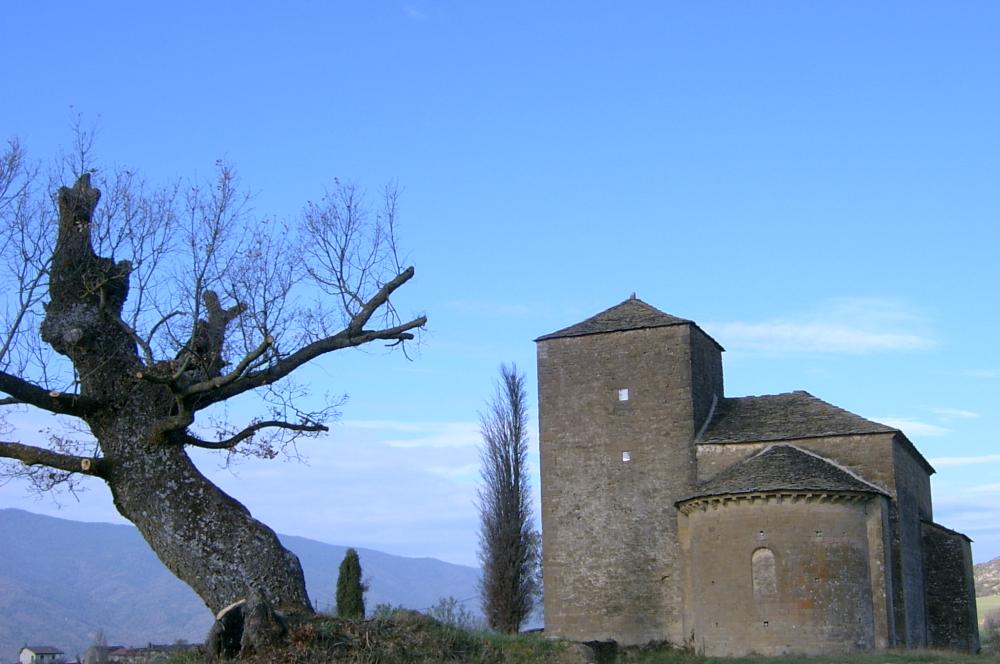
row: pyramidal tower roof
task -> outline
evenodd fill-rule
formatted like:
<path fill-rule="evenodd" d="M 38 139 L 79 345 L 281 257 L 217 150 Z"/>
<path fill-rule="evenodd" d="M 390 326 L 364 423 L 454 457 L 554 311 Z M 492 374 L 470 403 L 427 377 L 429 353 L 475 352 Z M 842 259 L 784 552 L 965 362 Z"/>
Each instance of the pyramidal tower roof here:
<path fill-rule="evenodd" d="M 662 311 L 639 299 L 633 294 L 630 298 L 579 323 L 539 337 L 535 341 L 639 329 L 691 324 L 693 321 L 676 317 Z"/>

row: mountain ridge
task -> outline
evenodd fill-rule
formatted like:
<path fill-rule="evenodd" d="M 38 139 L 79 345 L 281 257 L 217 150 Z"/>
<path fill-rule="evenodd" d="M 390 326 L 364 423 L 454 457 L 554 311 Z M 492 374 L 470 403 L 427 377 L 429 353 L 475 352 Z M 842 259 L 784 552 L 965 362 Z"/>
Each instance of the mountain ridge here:
<path fill-rule="evenodd" d="M 974 565 L 975 590 L 977 597 L 985 597 L 989 596 L 1000 595 L 1000 555 L 992 560 Z"/>
<path fill-rule="evenodd" d="M 11 508 L 1 508 L 0 519 L 0 661 L 10 660 L 25 643 L 55 645 L 71 655 L 84 652 L 100 629 L 109 643 L 134 645 L 183 639 L 194 642 L 203 640 L 212 622 L 211 614 L 194 592 L 166 569 L 132 525 L 72 521 Z M 354 546 L 359 553 L 365 580 L 369 586 L 365 605 L 370 609 L 382 602 L 420 610 L 429 607 L 442 597 L 452 596 L 466 601 L 466 607 L 478 613 L 478 569 L 429 558 L 409 558 Z M 333 609 L 337 569 L 347 547 L 296 536 L 279 535 L 283 543 L 300 557 L 310 597 L 319 610 Z"/>

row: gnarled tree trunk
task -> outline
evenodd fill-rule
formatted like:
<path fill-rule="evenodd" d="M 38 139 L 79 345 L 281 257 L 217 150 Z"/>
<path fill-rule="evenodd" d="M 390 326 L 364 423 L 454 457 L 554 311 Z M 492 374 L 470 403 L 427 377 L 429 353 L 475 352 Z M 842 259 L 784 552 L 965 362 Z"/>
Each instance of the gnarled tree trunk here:
<path fill-rule="evenodd" d="M 258 649 L 284 634 L 278 611 L 287 615 L 312 613 L 299 560 L 282 546 L 275 534 L 200 473 L 185 451 L 190 446 L 224 451 L 252 441 L 262 430 L 292 432 L 291 436 L 328 430 L 321 423 L 329 408 L 311 414 L 296 408 L 290 395 L 269 419 L 258 418 L 230 437 L 204 441 L 191 432 L 197 412 L 244 393 L 273 386 L 304 364 L 330 352 L 381 340 L 397 345 L 414 338 L 412 331 L 426 324 L 424 315 L 401 322 L 388 298 L 415 274 L 398 264 L 393 227 L 395 197 L 387 194 L 387 216 L 364 233 L 364 217 L 350 188 L 307 210 L 305 224 L 312 263 L 301 270 L 276 270 L 285 254 L 267 254 L 267 242 L 221 249 L 226 232 L 253 232 L 248 228 L 231 230 L 232 176 L 224 168 L 209 200 L 191 197 L 182 245 L 193 262 L 191 282 L 163 299 L 172 302 L 163 312 L 143 296 L 165 283 L 149 276 L 168 249 L 167 242 L 134 254 L 137 267 L 95 253 L 94 236 L 117 248 L 126 236 L 140 243 L 154 234 L 177 229 L 177 225 L 128 226 L 111 241 L 108 228 L 96 234 L 92 222 L 100 194 L 84 173 L 72 188 L 60 188 L 58 236 L 48 268 L 38 267 L 38 279 L 49 276 L 49 298 L 39 330 L 43 340 L 72 363 L 78 390 L 66 394 L 5 370 L 12 365 L 0 363 L 0 406 L 27 404 L 85 421 L 97 442 L 100 454 L 79 456 L 74 445 L 45 447 L 0 440 L 0 458 L 16 459 L 29 469 L 41 466 L 60 471 L 48 474 L 51 484 L 80 473 L 101 478 L 108 484 L 119 512 L 134 523 L 167 568 L 193 588 L 215 614 L 245 599 L 247 604 L 219 623 L 213 632 L 225 656 L 235 644 Z M 338 332 L 326 328 L 329 317 L 285 312 L 291 286 L 300 276 L 339 304 L 345 325 Z M 122 318 L 133 281 L 137 291 L 131 325 Z M 222 352 L 235 335 L 243 357 L 229 362 Z M 207 284 L 222 283 L 231 301 L 228 308 Z M 8 342 L 18 336 L 22 315 L 7 333 Z M 282 330 L 293 321 L 305 321 L 305 330 Z M 248 261 L 229 278 L 222 276 L 240 260 Z M 172 209 L 157 209 L 167 221 L 177 219 Z M 38 299 L 26 298 L 23 280 L 21 296 L 29 309 Z M 227 328 L 236 320 L 242 334 L 233 335 Z M 144 338 L 134 326 L 147 325 Z M 9 347 L 0 345 L 0 362 Z M 27 283 L 29 293 L 41 281 Z"/>
<path fill-rule="evenodd" d="M 51 297 L 41 329 L 43 339 L 72 361 L 80 381 L 80 397 L 89 405 L 82 415 L 103 452 L 90 471 L 107 481 L 119 512 L 134 523 L 166 566 L 194 589 L 214 613 L 256 591 L 272 606 L 292 614 L 312 612 L 299 560 L 282 546 L 272 530 L 254 519 L 246 508 L 206 479 L 191 462 L 180 437 L 189 421 L 177 417 L 183 402 L 167 382 L 150 381 L 143 376 L 149 369 L 140 360 L 135 336 L 120 317 L 128 292 L 130 265 L 94 255 L 90 238 L 91 217 L 100 195 L 84 175 L 72 189 L 60 189 L 60 228 L 51 270 Z"/>
<path fill-rule="evenodd" d="M 193 464 L 182 446 L 170 445 L 145 445 L 129 436 L 130 424 L 119 416 L 118 431 L 100 433 L 98 438 L 110 467 L 106 478 L 119 512 L 134 523 L 161 560 L 175 575 L 192 587 L 214 614 L 257 591 L 274 607 L 286 613 L 312 612 L 298 558 L 282 546 L 276 535 L 270 528 L 256 520 L 244 506 L 205 478 Z M 131 447 L 139 447 L 138 453 L 131 452 Z"/>

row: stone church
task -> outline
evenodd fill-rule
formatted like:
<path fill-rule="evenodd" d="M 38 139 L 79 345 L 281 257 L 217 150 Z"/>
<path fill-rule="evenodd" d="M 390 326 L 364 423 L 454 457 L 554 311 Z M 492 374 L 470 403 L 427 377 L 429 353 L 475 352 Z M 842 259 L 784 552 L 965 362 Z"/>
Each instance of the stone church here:
<path fill-rule="evenodd" d="M 929 477 L 935 470 L 900 430 L 862 418 L 804 392 L 733 398 L 723 394 L 722 347 L 693 322 L 667 314 L 633 297 L 584 321 L 537 338 L 545 632 L 580 641 L 612 639 L 624 645 L 666 640 L 714 656 L 843 653 L 905 647 L 935 647 L 974 651 L 979 647 L 969 538 L 933 522 Z"/>

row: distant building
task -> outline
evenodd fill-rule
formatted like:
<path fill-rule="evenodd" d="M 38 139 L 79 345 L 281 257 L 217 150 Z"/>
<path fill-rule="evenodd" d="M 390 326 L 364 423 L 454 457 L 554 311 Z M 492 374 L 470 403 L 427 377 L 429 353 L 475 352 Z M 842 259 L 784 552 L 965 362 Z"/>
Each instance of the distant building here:
<path fill-rule="evenodd" d="M 19 654 L 19 664 L 52 664 L 63 661 L 65 653 L 61 650 L 52 646 L 32 646 L 26 645 L 21 650 Z"/>
<path fill-rule="evenodd" d="M 126 647 L 116 647 L 109 650 L 104 661 L 110 664 L 141 664 L 150 663 L 166 659 L 174 655 L 185 653 L 198 652 L 202 646 L 195 644 L 180 643 L 174 644 L 150 644 L 145 647 L 136 648 Z"/>
<path fill-rule="evenodd" d="M 935 471 L 901 431 L 860 417 L 803 392 L 732 398 L 723 394 L 722 347 L 691 321 L 667 314 L 633 297 L 582 322 L 537 339 L 545 631 L 579 641 L 613 639 L 626 645 L 665 640 L 714 656 L 846 653 L 901 647 L 935 647 L 976 651 L 978 644 L 970 539 L 933 522 L 929 475 Z"/>
<path fill-rule="evenodd" d="M 108 664 L 110 661 L 108 655 L 110 652 L 124 648 L 123 645 L 92 645 L 83 653 L 83 664 Z"/>

